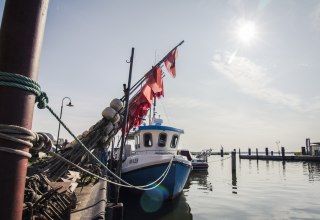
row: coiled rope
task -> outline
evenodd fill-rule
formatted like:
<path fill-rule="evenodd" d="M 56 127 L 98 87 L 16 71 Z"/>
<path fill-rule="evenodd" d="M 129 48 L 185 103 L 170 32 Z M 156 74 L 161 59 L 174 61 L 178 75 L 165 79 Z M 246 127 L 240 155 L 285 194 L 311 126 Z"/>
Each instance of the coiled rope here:
<path fill-rule="evenodd" d="M 42 133 L 35 133 L 25 128 L 13 125 L 10 125 L 0 124 L 0 138 L 6 140 L 17 143 L 22 144 L 27 147 L 32 148 L 32 147 L 36 150 L 41 150 L 39 149 L 46 148 L 45 150 L 51 148 L 52 144 L 49 138 L 46 134 Z M 22 150 L 9 148 L 8 147 L 0 146 L 0 151 L 15 154 L 29 158 L 31 158 L 31 154 Z"/>
<path fill-rule="evenodd" d="M 50 112 L 61 124 L 68 132 L 80 145 L 90 156 L 112 175 L 116 179 L 126 185 L 120 184 L 127 187 L 134 188 L 142 190 L 149 190 L 154 188 L 161 184 L 167 175 L 173 162 L 174 156 L 173 156 L 166 169 L 159 178 L 151 183 L 144 185 L 139 186 L 135 186 L 127 182 L 118 176 L 110 170 L 89 150 L 72 132 L 64 123 L 54 112 L 48 104 L 49 100 L 45 92 L 42 92 L 39 84 L 31 79 L 22 75 L 13 73 L 3 72 L 0 71 L 0 86 L 5 86 L 18 88 L 29 92 L 35 95 L 36 99 L 37 107 L 41 109 L 47 108 Z M 31 154 L 27 152 L 20 150 L 0 146 L 0 151 L 4 151 L 10 153 L 18 154 L 30 158 Z M 9 132 L 9 136 L 8 133 L 1 136 L 0 137 L 9 141 L 9 137 L 13 134 Z M 12 141 L 20 143 L 21 140 L 17 137 L 10 137 Z M 39 136 L 30 139 L 33 140 L 40 140 Z M 156 186 L 148 187 L 158 182 L 160 181 Z M 32 147 L 33 145 L 28 144 L 24 143 L 27 146 Z M 34 133 L 26 128 L 27 132 Z M 48 139 L 48 137 L 44 137 L 41 139 Z M 39 142 L 39 146 L 44 145 Z M 32 134 L 29 133 L 29 137 L 30 136 L 34 135 Z M 60 159 L 64 158 L 59 155 Z M 21 131 L 25 129 L 25 128 L 22 128 Z M 7 126 L 13 126 L 12 124 Z M 19 127 L 18 125 L 14 127 Z M 80 167 L 76 165 L 76 167 Z M 68 162 L 72 163 L 71 161 Z"/>

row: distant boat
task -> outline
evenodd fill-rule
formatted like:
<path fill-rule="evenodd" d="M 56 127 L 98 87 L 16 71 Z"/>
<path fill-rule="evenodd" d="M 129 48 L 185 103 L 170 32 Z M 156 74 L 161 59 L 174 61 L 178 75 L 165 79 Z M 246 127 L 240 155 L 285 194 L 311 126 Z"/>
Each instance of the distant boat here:
<path fill-rule="evenodd" d="M 187 157 L 187 158 L 192 164 L 194 172 L 195 171 L 207 171 L 209 166 L 207 161 L 207 157 L 211 154 L 211 150 L 205 151 L 205 150 L 200 152 L 200 153 L 195 156 L 195 157 L 191 155 L 190 151 L 186 149 L 182 149 L 184 150 L 179 150 L 178 153 L 179 154 L 183 156 Z"/>
<path fill-rule="evenodd" d="M 156 194 L 161 196 L 163 200 L 168 199 L 173 199 L 181 193 L 190 173 L 192 166 L 190 161 L 185 156 L 177 155 L 178 147 L 180 136 L 185 131 L 173 127 L 163 126 L 161 119 L 156 119 L 156 124 L 139 126 L 134 134 L 135 146 L 135 152 L 133 155 L 130 151 L 131 146 L 126 145 L 125 152 L 125 160 L 122 165 L 122 178 L 129 183 L 136 186 L 146 185 L 150 183 L 155 182 L 150 187 L 160 183 L 160 185 L 150 191 L 152 195 Z M 156 181 L 160 176 L 164 176 L 160 180 Z M 170 170 L 166 173 L 167 168 Z"/>

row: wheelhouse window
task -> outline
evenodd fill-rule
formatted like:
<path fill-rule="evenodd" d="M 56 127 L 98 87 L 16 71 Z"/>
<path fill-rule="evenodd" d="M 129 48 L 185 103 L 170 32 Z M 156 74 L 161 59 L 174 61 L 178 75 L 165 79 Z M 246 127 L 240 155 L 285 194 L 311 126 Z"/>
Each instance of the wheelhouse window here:
<path fill-rule="evenodd" d="M 165 133 L 160 133 L 159 135 L 158 142 L 158 146 L 161 147 L 165 147 L 166 145 L 167 138 L 167 134 Z"/>
<path fill-rule="evenodd" d="M 145 133 L 143 136 L 144 142 L 144 146 L 147 147 L 151 147 L 153 145 L 152 142 L 152 134 L 150 133 Z"/>
<path fill-rule="evenodd" d="M 173 135 L 170 146 L 172 148 L 176 148 L 178 143 L 178 139 L 179 139 L 178 135 Z"/>
<path fill-rule="evenodd" d="M 138 149 L 140 148 L 140 135 L 136 135 L 138 136 L 135 136 L 135 148 Z"/>

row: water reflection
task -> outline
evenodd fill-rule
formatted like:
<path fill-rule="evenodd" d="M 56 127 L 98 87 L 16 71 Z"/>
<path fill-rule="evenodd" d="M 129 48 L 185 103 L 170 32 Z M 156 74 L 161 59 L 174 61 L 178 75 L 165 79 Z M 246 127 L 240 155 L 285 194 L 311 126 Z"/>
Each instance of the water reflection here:
<path fill-rule="evenodd" d="M 320 163 L 313 163 L 307 162 L 303 162 L 303 171 L 306 176 L 307 174 L 309 178 L 309 182 L 318 181 L 320 181 Z"/>
<path fill-rule="evenodd" d="M 269 160 L 266 160 L 266 170 L 269 171 Z"/>
<path fill-rule="evenodd" d="M 282 172 L 284 180 L 286 180 L 286 161 L 283 160 L 282 163 Z"/>
<path fill-rule="evenodd" d="M 232 171 L 232 192 L 233 194 L 237 194 L 238 193 L 237 190 L 237 178 L 236 171 Z"/>
<path fill-rule="evenodd" d="M 184 188 L 185 191 L 187 191 L 190 189 L 191 185 L 195 185 L 199 187 L 196 188 L 198 189 L 205 192 L 208 191 L 212 191 L 212 185 L 210 181 L 208 181 L 208 173 L 207 171 L 203 171 L 201 172 L 191 172 Z"/>
<path fill-rule="evenodd" d="M 123 193 L 120 198 L 120 200 L 124 205 L 124 220 L 139 219 L 175 220 L 185 219 L 188 220 L 192 220 L 193 218 L 189 204 L 186 202 L 186 198 L 183 193 L 179 196 L 172 200 L 165 201 L 162 205 L 157 211 L 151 212 L 147 212 L 143 209 L 141 201 L 143 195 L 137 195 L 125 194 Z"/>

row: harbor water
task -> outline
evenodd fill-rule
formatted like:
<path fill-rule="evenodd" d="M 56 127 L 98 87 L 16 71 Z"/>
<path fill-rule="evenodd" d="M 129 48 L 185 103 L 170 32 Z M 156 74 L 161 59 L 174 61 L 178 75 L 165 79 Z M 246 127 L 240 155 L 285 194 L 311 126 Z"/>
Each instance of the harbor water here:
<path fill-rule="evenodd" d="M 219 156 L 212 156 L 208 158 L 209 164 L 208 172 L 192 172 L 185 186 L 182 194 L 177 198 L 172 201 L 163 202 L 159 200 L 155 200 L 149 195 L 145 193 L 140 196 L 127 194 L 122 196 L 122 201 L 124 204 L 124 219 L 150 219 L 154 220 L 185 219 L 207 220 L 216 219 L 320 219 L 320 163 L 302 162 L 293 162 L 273 161 L 237 159 L 237 171 L 232 173 L 231 168 L 231 160 L 227 154 L 222 158 Z"/>

